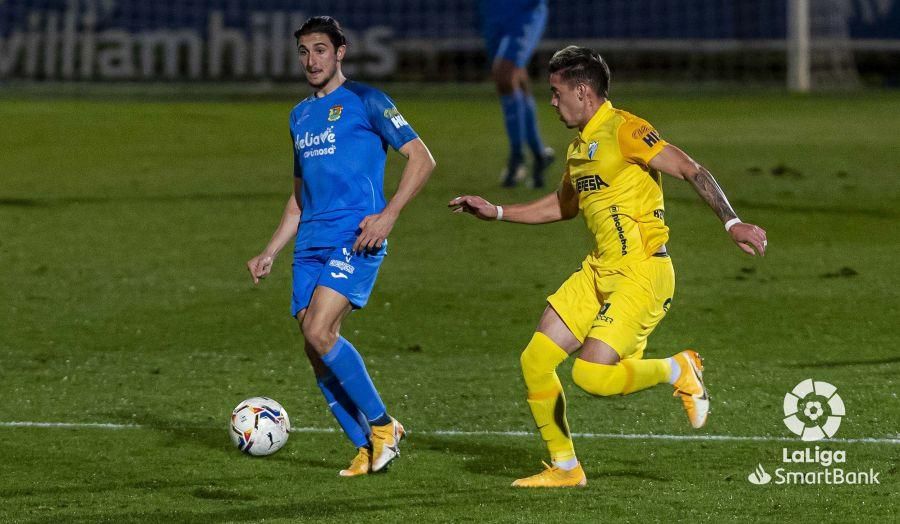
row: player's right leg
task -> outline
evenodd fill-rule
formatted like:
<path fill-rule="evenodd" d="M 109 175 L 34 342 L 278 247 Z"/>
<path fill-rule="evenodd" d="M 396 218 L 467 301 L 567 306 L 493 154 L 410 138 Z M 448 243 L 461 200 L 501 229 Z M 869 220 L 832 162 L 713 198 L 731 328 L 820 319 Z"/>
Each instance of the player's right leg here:
<path fill-rule="evenodd" d="M 353 402 L 337 378 L 323 362 L 313 347 L 307 343 L 304 348 L 316 375 L 317 384 L 326 400 L 331 412 L 341 427 L 345 434 L 357 449 L 357 454 L 351 462 L 349 467 L 340 471 L 339 476 L 349 477 L 361 475 L 369 473 L 371 468 L 371 445 L 369 439 L 371 430 L 365 416 Z M 298 313 L 298 321 L 302 324 L 306 309 Z"/>
<path fill-rule="evenodd" d="M 321 357 L 324 364 L 333 372 L 353 402 L 364 415 L 371 429 L 369 439 L 371 443 L 371 471 L 377 472 L 387 467 L 399 454 L 399 444 L 405 435 L 405 430 L 401 424 L 389 415 L 367 371 L 360 355 L 354 346 L 339 333 L 342 320 L 353 309 L 364 308 L 374 285 L 380 265 L 387 253 L 387 241 L 384 246 L 376 252 L 356 254 L 347 246 L 334 249 L 320 275 L 302 328 L 307 340 Z"/>
<path fill-rule="evenodd" d="M 552 464 L 540 473 L 513 482 L 514 487 L 565 487 L 584 486 L 587 478 L 576 457 L 566 416 L 566 400 L 561 383 L 556 372 L 556 367 L 580 346 L 580 342 L 567 327 L 553 308 L 548 306 L 543 314 L 537 330 L 521 356 L 522 371 L 528 393 L 527 400 L 536 424 L 551 456 Z"/>
<path fill-rule="evenodd" d="M 384 468 L 399 455 L 398 445 L 405 432 L 400 424 L 390 416 L 367 370 L 360 354 L 352 344 L 340 335 L 340 325 L 347 314 L 352 310 L 352 306 L 346 297 L 334 289 L 320 285 L 316 288 L 308 311 L 301 326 L 306 339 L 337 379 L 352 401 L 365 416 L 371 430 L 370 439 L 372 447 L 372 457 L 371 470 L 376 472 Z"/>

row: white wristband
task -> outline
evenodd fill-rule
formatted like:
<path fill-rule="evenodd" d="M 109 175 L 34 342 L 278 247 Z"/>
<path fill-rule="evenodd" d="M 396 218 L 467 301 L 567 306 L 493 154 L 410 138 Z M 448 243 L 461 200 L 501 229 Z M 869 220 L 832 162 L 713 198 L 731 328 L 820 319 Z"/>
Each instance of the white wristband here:
<path fill-rule="evenodd" d="M 497 211 L 497 215 L 496 220 L 498 221 L 502 221 L 503 217 L 503 210 L 502 206 L 496 205 L 498 206 L 495 206 Z"/>
<path fill-rule="evenodd" d="M 730 230 L 734 225 L 742 223 L 740 219 L 736 217 L 731 219 L 727 221 L 724 225 L 726 232 L 729 232 Z"/>

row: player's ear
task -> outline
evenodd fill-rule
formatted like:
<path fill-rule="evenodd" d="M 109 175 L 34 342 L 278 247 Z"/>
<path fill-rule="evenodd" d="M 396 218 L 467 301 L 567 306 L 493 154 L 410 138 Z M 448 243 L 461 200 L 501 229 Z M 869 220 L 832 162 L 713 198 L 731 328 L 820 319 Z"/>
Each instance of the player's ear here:
<path fill-rule="evenodd" d="M 578 98 L 579 101 L 583 101 L 585 99 L 587 92 L 586 94 L 587 86 L 583 83 L 578 83 L 576 86 L 576 94 Z"/>
<path fill-rule="evenodd" d="M 336 51 L 336 57 L 339 62 L 342 61 L 345 55 L 346 51 L 346 45 L 340 45 Z"/>

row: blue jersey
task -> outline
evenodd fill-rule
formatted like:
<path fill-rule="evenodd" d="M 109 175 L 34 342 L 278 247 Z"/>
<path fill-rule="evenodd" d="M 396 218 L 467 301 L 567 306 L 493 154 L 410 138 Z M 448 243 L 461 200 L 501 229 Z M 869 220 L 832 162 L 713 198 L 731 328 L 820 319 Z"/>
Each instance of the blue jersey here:
<path fill-rule="evenodd" d="M 384 170 L 388 144 L 396 150 L 417 136 L 386 94 L 369 86 L 348 81 L 322 98 L 311 96 L 298 104 L 290 113 L 290 132 L 293 143 L 294 176 L 302 179 L 302 214 L 294 251 L 317 247 L 338 247 L 352 244 L 358 234 L 358 225 L 366 215 L 382 212 L 386 204 L 383 189 Z"/>

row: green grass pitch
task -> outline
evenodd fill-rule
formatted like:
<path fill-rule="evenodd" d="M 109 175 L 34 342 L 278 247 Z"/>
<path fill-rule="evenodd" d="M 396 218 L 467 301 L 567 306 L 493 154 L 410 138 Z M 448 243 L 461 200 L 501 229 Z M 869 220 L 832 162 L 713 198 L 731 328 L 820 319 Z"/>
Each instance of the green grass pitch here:
<path fill-rule="evenodd" d="M 821 449 L 847 450 L 846 470 L 878 470 L 880 485 L 751 485 L 746 478 L 760 463 L 770 474 L 781 465 L 783 451 L 814 446 L 795 441 L 578 438 L 575 445 L 590 480 L 585 490 L 519 492 L 508 487 L 513 478 L 537 472 L 546 453 L 529 417 L 517 358 L 551 294 L 591 247 L 581 219 L 539 227 L 481 222 L 447 212 L 447 200 L 467 191 L 507 204 L 543 194 L 526 188 L 502 190 L 497 185 L 506 150 L 498 104 L 486 87 L 455 93 L 451 89 L 388 90 L 433 152 L 439 165 L 427 187 L 402 214 L 369 307 L 348 319 L 343 333 L 358 346 L 392 413 L 411 431 L 402 456 L 387 474 L 348 480 L 336 476 L 355 451 L 340 433 L 296 432 L 282 451 L 266 459 L 247 458 L 231 447 L 226 430 L 228 413 L 242 398 L 265 394 L 282 402 L 299 428 L 335 428 L 305 360 L 297 328 L 289 316 L 290 254 L 282 254 L 270 278 L 254 289 L 243 264 L 267 242 L 292 186 L 286 124 L 292 100 L 233 98 L 201 101 L 73 100 L 8 96 L 0 101 L 0 451 L 0 522 L 160 522 L 278 521 L 535 522 L 674 521 L 897 522 L 900 353 L 897 348 L 900 175 L 900 95 L 880 93 L 799 97 L 768 93 L 724 94 L 614 92 L 616 105 L 645 117 L 715 174 L 742 217 L 769 230 L 769 255 L 762 260 L 743 256 L 687 185 L 669 177 L 664 183 L 677 285 L 674 306 L 650 340 L 647 356 L 658 358 L 692 346 L 704 354 L 713 405 L 708 427 L 694 432 L 667 386 L 620 398 L 596 400 L 571 385 L 568 363 L 559 370 L 567 389 L 571 429 L 580 433 L 790 438 L 782 419 L 782 396 L 808 377 L 836 384 L 848 410 L 836 437 L 874 442 L 821 442 Z M 545 104 L 539 117 L 547 141 L 561 153 L 572 136 Z M 12 421 L 127 424 L 127 429 L 10 426 Z M 391 191 L 399 180 L 400 156 L 391 154 L 386 181 Z M 799 471 L 821 470 L 816 464 L 786 465 Z"/>

